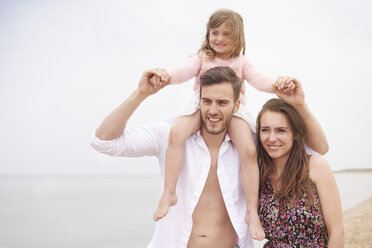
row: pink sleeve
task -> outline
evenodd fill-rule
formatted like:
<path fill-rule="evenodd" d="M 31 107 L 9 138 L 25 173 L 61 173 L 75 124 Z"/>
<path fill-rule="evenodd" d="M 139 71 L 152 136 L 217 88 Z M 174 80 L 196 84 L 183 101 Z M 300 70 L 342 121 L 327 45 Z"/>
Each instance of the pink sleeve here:
<path fill-rule="evenodd" d="M 273 93 L 272 84 L 275 82 L 273 78 L 267 76 L 261 73 L 255 68 L 253 66 L 247 59 L 245 59 L 243 69 L 243 79 L 245 80 L 252 86 L 258 90 L 270 93 Z"/>
<path fill-rule="evenodd" d="M 199 56 L 195 55 L 193 56 L 187 60 L 186 64 L 180 67 L 173 68 L 168 71 L 169 74 L 171 78 L 171 83 L 174 84 L 178 84 L 183 83 L 199 75 L 201 68 L 201 60 Z"/>

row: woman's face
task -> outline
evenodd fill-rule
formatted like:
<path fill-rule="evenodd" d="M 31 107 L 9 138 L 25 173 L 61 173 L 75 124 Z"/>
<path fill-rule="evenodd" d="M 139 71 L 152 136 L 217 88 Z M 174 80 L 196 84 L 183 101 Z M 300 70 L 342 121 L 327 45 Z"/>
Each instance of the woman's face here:
<path fill-rule="evenodd" d="M 285 163 L 290 155 L 291 149 L 293 145 L 294 137 L 293 131 L 289 123 L 287 117 L 283 113 L 267 111 L 262 114 L 261 119 L 260 136 L 260 140 L 265 150 L 271 158 L 272 158 L 273 162 L 281 160 Z"/>

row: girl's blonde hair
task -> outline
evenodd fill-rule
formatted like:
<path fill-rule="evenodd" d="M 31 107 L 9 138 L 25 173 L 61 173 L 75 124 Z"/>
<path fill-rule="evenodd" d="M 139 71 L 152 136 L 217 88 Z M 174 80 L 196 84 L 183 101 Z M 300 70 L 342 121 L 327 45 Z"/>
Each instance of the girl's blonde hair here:
<path fill-rule="evenodd" d="M 229 25 L 232 31 L 232 36 L 234 39 L 234 49 L 230 57 L 236 57 L 240 55 L 240 53 L 245 54 L 245 43 L 244 28 L 243 19 L 240 14 L 228 9 L 220 9 L 213 13 L 210 17 L 206 27 L 207 28 L 204 42 L 203 42 L 201 47 L 198 52 L 198 54 L 203 53 L 209 58 L 213 58 L 216 56 L 216 52 L 210 47 L 209 43 L 210 33 L 211 29 L 218 28 L 223 22 Z"/>

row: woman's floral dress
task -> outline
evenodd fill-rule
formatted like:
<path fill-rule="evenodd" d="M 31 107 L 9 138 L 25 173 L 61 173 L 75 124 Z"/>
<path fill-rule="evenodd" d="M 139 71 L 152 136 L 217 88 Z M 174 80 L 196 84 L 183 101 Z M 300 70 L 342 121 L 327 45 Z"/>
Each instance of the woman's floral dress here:
<path fill-rule="evenodd" d="M 300 248 L 311 247 L 327 247 L 328 241 L 328 236 L 322 213 L 318 194 L 314 184 L 314 202 L 312 206 L 309 206 L 306 200 L 306 194 L 300 199 L 289 201 L 279 204 L 279 201 L 274 198 L 274 191 L 269 178 L 265 181 L 265 186 L 260 190 L 259 199 L 260 203 L 259 210 L 259 215 L 268 241 L 264 246 L 264 248 L 283 248 L 296 247 Z"/>

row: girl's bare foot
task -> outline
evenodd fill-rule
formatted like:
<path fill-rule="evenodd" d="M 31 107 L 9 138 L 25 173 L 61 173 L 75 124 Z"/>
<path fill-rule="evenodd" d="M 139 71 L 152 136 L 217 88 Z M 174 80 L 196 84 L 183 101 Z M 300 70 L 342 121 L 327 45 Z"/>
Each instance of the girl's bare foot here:
<path fill-rule="evenodd" d="M 167 193 L 163 192 L 157 208 L 155 212 L 154 211 L 153 220 L 156 221 L 157 221 L 164 217 L 168 212 L 169 208 L 177 203 L 177 195 L 174 193 Z"/>
<path fill-rule="evenodd" d="M 263 240 L 265 238 L 265 234 L 263 229 L 259 218 L 257 214 L 250 213 L 252 214 L 247 213 L 245 217 L 245 222 L 248 224 L 249 228 L 249 232 L 252 238 L 259 241 Z"/>

